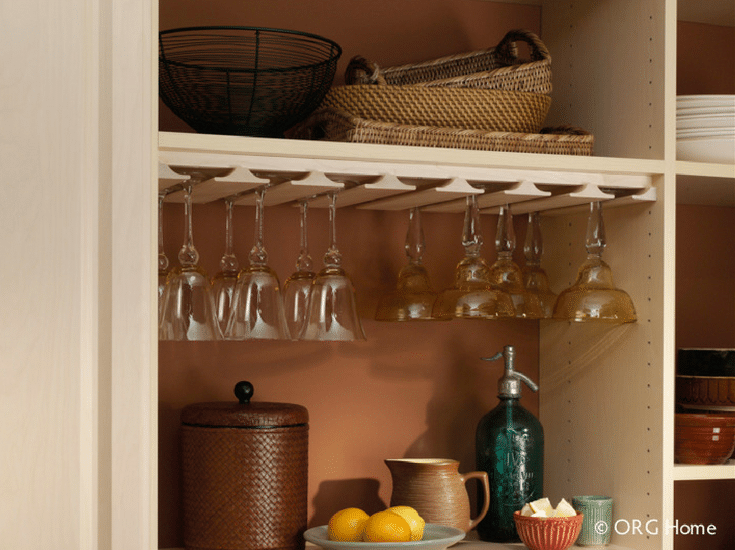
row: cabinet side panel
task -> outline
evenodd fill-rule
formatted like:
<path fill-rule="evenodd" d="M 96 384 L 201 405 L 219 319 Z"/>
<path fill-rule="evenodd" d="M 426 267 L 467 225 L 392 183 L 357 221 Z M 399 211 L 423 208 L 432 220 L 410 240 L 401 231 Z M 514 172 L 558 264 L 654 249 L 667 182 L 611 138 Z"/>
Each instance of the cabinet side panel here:
<path fill-rule="evenodd" d="M 0 156 L 3 196 L 0 206 L 0 254 L 4 260 L 0 275 L 2 330 L 0 334 L 0 413 L 4 420 L 0 429 L 0 530 L 3 548 L 92 548 L 93 526 L 89 524 L 95 509 L 94 397 L 85 392 L 93 391 L 95 368 L 95 326 L 85 314 L 95 307 L 94 287 L 82 285 L 96 259 L 94 245 L 82 236 L 95 206 L 84 205 L 84 190 L 95 177 L 95 146 L 84 139 L 94 124 L 86 125 L 87 101 L 94 101 L 95 87 L 89 81 L 84 49 L 89 38 L 84 1 L 63 3 L 4 3 L 0 12 L 0 54 L 3 60 L 0 74 Z M 80 338 L 80 331 L 90 329 L 89 338 Z"/>
<path fill-rule="evenodd" d="M 626 326 L 590 323 L 543 322 L 540 334 L 540 413 L 546 439 L 545 474 L 545 493 L 554 501 L 582 494 L 605 494 L 614 498 L 613 543 L 642 550 L 661 547 L 662 507 L 662 408 L 663 288 L 661 254 L 662 205 L 656 204 L 603 210 L 608 245 L 603 256 L 612 269 L 616 285 L 629 293 L 636 307 L 638 322 Z M 584 244 L 587 214 L 548 219 L 545 256 L 550 277 L 559 292 L 573 283 L 578 267 L 584 259 Z"/>
<path fill-rule="evenodd" d="M 581 127 L 595 134 L 595 153 L 602 156 L 663 159 L 663 141 L 660 137 L 663 131 L 664 117 L 664 29 L 663 2 L 652 0 L 584 0 L 572 2 L 545 2 L 542 12 L 542 37 L 552 54 L 553 87 L 551 111 L 547 120 L 547 125 L 568 124 Z"/>

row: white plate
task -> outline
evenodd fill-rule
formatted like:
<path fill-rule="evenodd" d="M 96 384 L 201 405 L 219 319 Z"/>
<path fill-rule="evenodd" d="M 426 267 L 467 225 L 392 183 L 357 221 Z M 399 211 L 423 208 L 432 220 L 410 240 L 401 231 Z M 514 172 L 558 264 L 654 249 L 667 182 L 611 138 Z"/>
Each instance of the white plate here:
<path fill-rule="evenodd" d="M 677 139 L 676 147 L 678 160 L 687 161 L 735 164 L 735 137 L 729 137 L 725 138 L 699 138 Z"/>
<path fill-rule="evenodd" d="M 465 538 L 465 532 L 459 529 L 435 524 L 425 524 L 423 539 L 419 541 L 415 541 L 399 543 L 342 542 L 329 540 L 327 532 L 329 528 L 325 525 L 308 529 L 303 535 L 305 540 L 328 550 L 443 550 Z"/>
<path fill-rule="evenodd" d="M 733 106 L 711 106 L 703 107 L 681 108 L 677 108 L 677 118 L 685 116 L 719 115 L 722 116 L 732 116 L 735 112 L 735 105 Z"/>
<path fill-rule="evenodd" d="M 728 137 L 735 136 L 735 128 L 718 128 L 710 129 L 706 128 L 704 129 L 695 129 L 677 130 L 677 139 L 683 138 L 706 137 Z"/>
<path fill-rule="evenodd" d="M 734 112 L 731 116 L 723 115 L 713 115 L 711 114 L 699 115 L 677 116 L 676 123 L 678 129 L 720 128 L 735 128 L 735 114 Z"/>
<path fill-rule="evenodd" d="M 722 95 L 709 94 L 705 95 L 689 95 L 677 96 L 677 108 L 686 107 L 713 107 L 730 106 L 735 107 L 735 95 Z"/>

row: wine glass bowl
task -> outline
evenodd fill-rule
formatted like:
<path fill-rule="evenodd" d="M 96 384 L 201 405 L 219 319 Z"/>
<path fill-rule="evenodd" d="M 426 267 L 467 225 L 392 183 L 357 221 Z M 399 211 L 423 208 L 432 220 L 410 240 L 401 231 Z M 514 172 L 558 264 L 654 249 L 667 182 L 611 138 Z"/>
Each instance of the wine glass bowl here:
<path fill-rule="evenodd" d="M 586 244 L 588 255 L 578 271 L 575 283 L 569 288 L 560 293 L 555 304 L 553 315 L 555 319 L 580 322 L 593 321 L 604 321 L 614 323 L 631 323 L 637 320 L 635 308 L 629 294 L 615 286 L 610 266 L 600 257 L 606 245 L 604 226 L 602 215 L 601 202 L 590 203 L 590 213 L 588 221 Z"/>

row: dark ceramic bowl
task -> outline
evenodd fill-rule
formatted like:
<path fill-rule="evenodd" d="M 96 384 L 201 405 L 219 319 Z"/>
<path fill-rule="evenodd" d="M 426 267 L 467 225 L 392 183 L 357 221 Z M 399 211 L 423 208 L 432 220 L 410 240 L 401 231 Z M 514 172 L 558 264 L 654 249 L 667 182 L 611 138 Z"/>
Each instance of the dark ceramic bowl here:
<path fill-rule="evenodd" d="M 696 376 L 679 374 L 676 378 L 676 404 L 686 409 L 692 409 L 722 412 L 735 412 L 735 376 Z"/>
<path fill-rule="evenodd" d="M 735 349 L 695 348 L 683 348 L 678 350 L 677 359 L 677 373 L 680 375 L 699 376 L 735 377 Z"/>

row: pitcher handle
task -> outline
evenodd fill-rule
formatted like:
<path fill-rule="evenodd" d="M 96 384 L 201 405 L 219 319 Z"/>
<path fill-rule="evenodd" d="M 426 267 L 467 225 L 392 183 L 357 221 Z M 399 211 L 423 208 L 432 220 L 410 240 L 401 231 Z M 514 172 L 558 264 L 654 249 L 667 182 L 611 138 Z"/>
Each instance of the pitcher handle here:
<path fill-rule="evenodd" d="M 468 531 L 470 531 L 474 529 L 486 515 L 489 509 L 490 498 L 489 481 L 487 472 L 483 471 L 468 472 L 460 476 L 462 482 L 466 485 L 467 481 L 474 479 L 478 479 L 481 483 L 484 493 L 483 505 L 477 516 L 473 519 L 470 519 L 470 523 Z"/>

